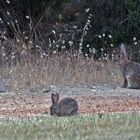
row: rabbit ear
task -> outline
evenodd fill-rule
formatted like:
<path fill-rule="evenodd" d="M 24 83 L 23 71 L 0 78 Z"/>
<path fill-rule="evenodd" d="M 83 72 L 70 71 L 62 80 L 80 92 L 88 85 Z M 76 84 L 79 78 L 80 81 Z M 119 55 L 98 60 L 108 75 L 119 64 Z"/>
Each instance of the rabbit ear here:
<path fill-rule="evenodd" d="M 53 105 L 54 104 L 58 103 L 59 99 L 59 94 L 58 93 L 56 94 L 52 93 L 51 96 L 51 100 Z"/>
<path fill-rule="evenodd" d="M 127 52 L 126 54 L 125 44 L 122 43 L 120 46 L 120 51 L 127 59 Z"/>

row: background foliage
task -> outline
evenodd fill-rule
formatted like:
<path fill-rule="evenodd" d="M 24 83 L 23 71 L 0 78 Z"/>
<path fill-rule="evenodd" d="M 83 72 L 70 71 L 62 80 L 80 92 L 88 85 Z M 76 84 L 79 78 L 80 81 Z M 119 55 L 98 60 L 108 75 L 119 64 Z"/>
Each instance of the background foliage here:
<path fill-rule="evenodd" d="M 17 38 L 17 34 L 24 32 L 36 43 L 41 42 L 45 51 L 49 50 L 50 41 L 51 39 L 51 49 L 54 50 L 56 49 L 61 50 L 63 45 L 68 49 L 79 50 L 89 55 L 93 52 L 94 48 L 96 51 L 97 57 L 103 53 L 102 50 L 103 48 L 104 54 L 108 53 L 112 53 L 114 47 L 123 42 L 132 46 L 133 46 L 133 51 L 136 50 L 138 56 L 140 40 L 139 34 L 140 34 L 140 0 L 52 0 L 14 0 L 11 1 L 7 0 L 2 0 L 0 3 L 0 17 L 4 21 L 0 23 L 0 31 L 5 33 L 6 38 Z M 15 22 L 16 19 L 18 22 L 18 26 Z M 69 44 L 69 41 L 72 41 L 72 45 Z M 7 11 L 10 12 L 10 15 L 7 14 Z M 66 41 L 62 43 L 62 39 Z M 5 39 L 1 38 L 2 42 Z M 53 32 L 51 31 L 55 31 L 55 36 Z M 29 19 L 25 17 L 29 16 Z M 62 35 L 60 38 L 60 33 Z M 75 27 L 75 29 L 72 28 Z"/>

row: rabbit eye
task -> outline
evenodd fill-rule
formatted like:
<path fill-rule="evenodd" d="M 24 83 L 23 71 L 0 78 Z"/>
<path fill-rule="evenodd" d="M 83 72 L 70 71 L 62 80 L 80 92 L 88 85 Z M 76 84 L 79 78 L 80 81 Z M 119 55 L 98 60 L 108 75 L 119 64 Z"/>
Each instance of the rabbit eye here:
<path fill-rule="evenodd" d="M 53 112 L 56 112 L 56 107 L 53 107 Z"/>
<path fill-rule="evenodd" d="M 122 57 L 120 56 L 122 55 L 118 55 L 118 58 Z"/>

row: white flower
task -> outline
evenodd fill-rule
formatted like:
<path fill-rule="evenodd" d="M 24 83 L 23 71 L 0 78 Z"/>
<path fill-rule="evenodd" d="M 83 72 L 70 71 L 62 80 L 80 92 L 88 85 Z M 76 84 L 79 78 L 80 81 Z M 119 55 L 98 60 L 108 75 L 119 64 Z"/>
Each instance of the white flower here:
<path fill-rule="evenodd" d="M 28 39 L 30 38 L 27 36 L 24 37 L 26 41 Z"/>
<path fill-rule="evenodd" d="M 9 72 L 9 74 L 13 72 L 11 69 Z"/>
<path fill-rule="evenodd" d="M 56 54 L 56 51 L 54 49 L 53 54 Z"/>
<path fill-rule="evenodd" d="M 9 21 L 8 23 L 7 21 L 7 25 L 10 25 Z"/>
<path fill-rule="evenodd" d="M 43 55 L 40 55 L 41 60 L 43 57 Z"/>
<path fill-rule="evenodd" d="M 15 55 L 12 55 L 11 57 L 12 61 L 15 57 Z"/>
<path fill-rule="evenodd" d="M 137 42 L 135 42 L 134 45 L 137 45 Z"/>
<path fill-rule="evenodd" d="M 87 19 L 87 23 L 90 23 L 92 21 L 88 20 Z"/>
<path fill-rule="evenodd" d="M 10 4 L 10 1 L 8 0 L 6 0 L 6 3 Z"/>
<path fill-rule="evenodd" d="M 2 56 L 6 56 L 5 52 L 4 54 L 3 52 Z"/>
<path fill-rule="evenodd" d="M 90 8 L 87 8 L 85 11 L 86 13 L 89 12 Z"/>
<path fill-rule="evenodd" d="M 3 21 L 2 18 L 0 16 L 0 22 L 2 25 Z"/>
<path fill-rule="evenodd" d="M 90 47 L 89 50 L 90 54 L 92 51 L 92 49 Z"/>
<path fill-rule="evenodd" d="M 101 38 L 101 35 L 98 35 L 99 38 Z"/>
<path fill-rule="evenodd" d="M 65 49 L 67 47 L 63 45 L 62 48 L 63 49 Z"/>
<path fill-rule="evenodd" d="M 136 41 L 136 37 L 133 37 L 133 41 Z"/>
<path fill-rule="evenodd" d="M 16 21 L 15 19 L 15 23 L 18 23 L 17 19 Z"/>
<path fill-rule="evenodd" d="M 10 54 L 14 55 L 16 53 L 13 52 Z"/>
<path fill-rule="evenodd" d="M 112 35 L 108 35 L 108 36 L 111 40 L 112 36 Z"/>
<path fill-rule="evenodd" d="M 56 34 L 55 30 L 52 30 L 52 33 Z"/>
<path fill-rule="evenodd" d="M 3 36 L 3 39 L 7 40 L 7 37 L 5 36 Z"/>
<path fill-rule="evenodd" d="M 10 15 L 10 13 L 11 12 L 7 11 L 7 15 Z"/>
<path fill-rule="evenodd" d="M 115 45 L 112 44 L 109 46 L 113 47 Z"/>
<path fill-rule="evenodd" d="M 19 43 L 21 41 L 18 39 L 15 40 Z"/>
<path fill-rule="evenodd" d="M 105 33 L 104 32 L 102 36 L 105 37 Z"/>
<path fill-rule="evenodd" d="M 23 43 L 22 47 L 26 49 L 26 47 Z"/>
<path fill-rule="evenodd" d="M 46 56 L 48 54 L 44 53 L 43 52 L 43 56 Z"/>
<path fill-rule="evenodd" d="M 39 45 L 34 46 L 37 48 L 40 48 Z"/>
<path fill-rule="evenodd" d="M 73 45 L 73 41 L 70 41 L 68 42 L 71 47 Z"/>
<path fill-rule="evenodd" d="M 79 46 L 82 46 L 82 43 L 80 41 Z"/>
<path fill-rule="evenodd" d="M 30 39 L 29 44 L 33 44 L 33 43 Z"/>
<path fill-rule="evenodd" d="M 92 17 L 92 16 L 91 12 L 89 16 Z"/>
<path fill-rule="evenodd" d="M 103 48 L 101 48 L 101 51 L 103 51 Z"/>
<path fill-rule="evenodd" d="M 74 29 L 77 29 L 77 26 L 73 26 Z"/>
<path fill-rule="evenodd" d="M 30 19 L 30 18 L 27 14 L 26 17 L 25 15 L 26 19 Z"/>
<path fill-rule="evenodd" d="M 87 48 L 89 48 L 89 44 L 87 44 Z"/>
<path fill-rule="evenodd" d="M 79 51 L 80 55 L 82 52 L 80 48 Z"/>
<path fill-rule="evenodd" d="M 59 45 L 57 43 L 56 48 L 59 48 Z"/>
<path fill-rule="evenodd" d="M 92 50 L 93 55 L 94 54 L 96 53 L 96 49 L 94 47 Z"/>
<path fill-rule="evenodd" d="M 65 40 L 62 40 L 62 44 L 65 44 Z"/>

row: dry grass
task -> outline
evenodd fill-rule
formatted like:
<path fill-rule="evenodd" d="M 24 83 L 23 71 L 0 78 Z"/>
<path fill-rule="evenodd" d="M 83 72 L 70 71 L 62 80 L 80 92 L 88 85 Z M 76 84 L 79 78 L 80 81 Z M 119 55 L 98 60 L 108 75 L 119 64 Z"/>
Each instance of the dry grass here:
<path fill-rule="evenodd" d="M 0 68 L 1 78 L 4 81 L 14 89 L 18 90 L 19 89 L 29 88 L 33 86 L 35 86 L 47 84 L 61 84 L 65 85 L 67 84 L 71 85 L 82 84 L 94 84 L 92 85 L 99 84 L 117 84 L 121 79 L 119 71 L 119 68 L 112 63 L 113 62 L 96 61 L 93 59 L 86 58 L 82 56 L 81 55 L 77 56 L 70 54 L 60 54 L 56 53 L 49 56 L 44 54 L 42 50 L 38 48 L 37 52 L 34 56 L 31 52 L 30 46 L 25 47 L 25 45 L 21 44 L 14 44 L 14 48 L 12 45 L 12 50 L 10 55 L 8 55 L 7 51 L 2 48 L 4 47 L 1 47 L 1 53 L 3 53 L 6 55 L 1 55 L 3 64 Z M 11 54 L 13 50 L 14 54 Z M 5 58 L 7 57 L 8 59 Z"/>

